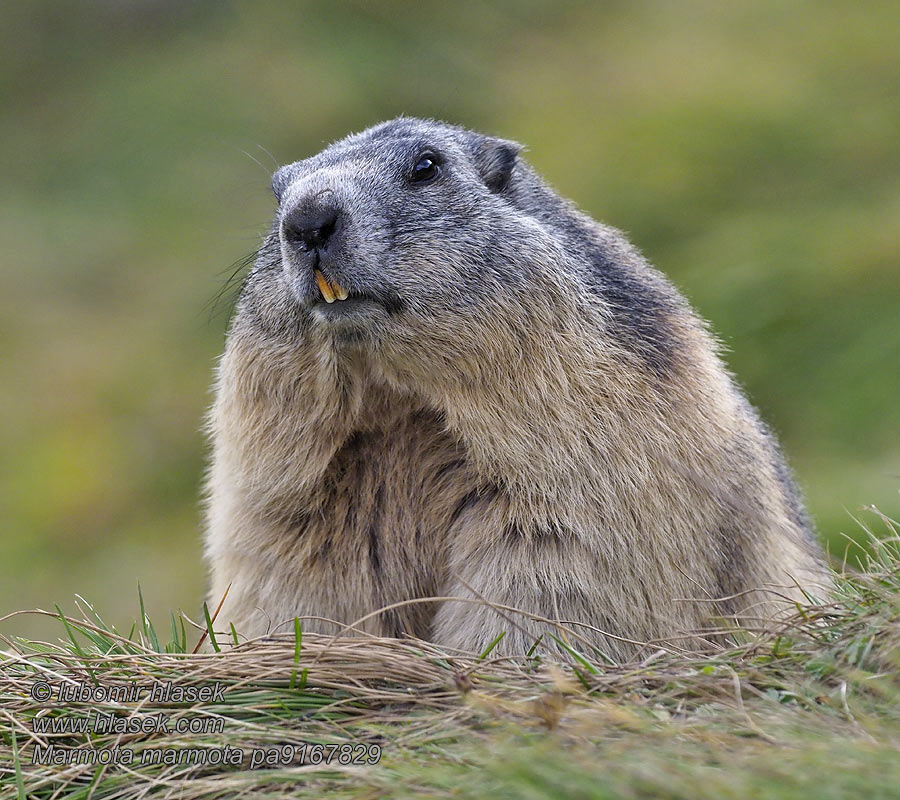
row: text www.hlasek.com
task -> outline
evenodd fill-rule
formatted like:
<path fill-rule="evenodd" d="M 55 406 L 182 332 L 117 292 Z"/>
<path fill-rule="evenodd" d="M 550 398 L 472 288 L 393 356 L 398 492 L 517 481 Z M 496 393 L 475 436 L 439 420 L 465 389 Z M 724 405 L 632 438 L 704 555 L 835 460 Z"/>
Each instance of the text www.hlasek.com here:
<path fill-rule="evenodd" d="M 85 716 L 37 716 L 31 721 L 34 732 L 39 734 L 52 733 L 64 734 L 143 733 L 147 734 L 186 733 L 206 734 L 211 733 L 220 733 L 224 731 L 224 719 L 220 717 L 190 717 L 184 716 L 173 719 L 161 713 L 128 717 L 121 717 L 111 713 L 93 712 Z"/>

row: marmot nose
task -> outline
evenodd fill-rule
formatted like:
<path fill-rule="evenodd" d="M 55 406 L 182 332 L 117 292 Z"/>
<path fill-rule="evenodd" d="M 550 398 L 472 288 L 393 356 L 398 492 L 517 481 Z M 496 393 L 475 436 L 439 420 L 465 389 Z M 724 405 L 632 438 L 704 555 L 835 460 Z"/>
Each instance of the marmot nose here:
<path fill-rule="evenodd" d="M 283 235 L 287 241 L 293 242 L 308 250 L 316 249 L 321 250 L 325 249 L 329 241 L 333 236 L 338 226 L 340 216 L 339 211 L 335 206 L 318 204 L 312 206 L 301 204 L 283 217 L 282 226 Z"/>

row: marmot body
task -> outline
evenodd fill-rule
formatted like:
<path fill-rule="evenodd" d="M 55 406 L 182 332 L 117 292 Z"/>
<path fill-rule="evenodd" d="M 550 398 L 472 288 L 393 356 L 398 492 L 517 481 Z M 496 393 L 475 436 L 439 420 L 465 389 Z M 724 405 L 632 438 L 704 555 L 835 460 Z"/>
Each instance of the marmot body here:
<path fill-rule="evenodd" d="M 518 145 L 438 123 L 403 118 L 355 134 L 276 173 L 273 185 L 280 209 L 242 291 L 218 371 L 210 428 L 214 447 L 208 487 L 207 557 L 212 571 L 211 605 L 231 587 L 219 621 L 258 636 L 300 615 L 306 631 L 337 632 L 335 621 L 386 636 L 413 635 L 477 652 L 504 630 L 503 651 L 522 654 L 542 632 L 557 633 L 550 623 L 467 602 L 412 603 L 372 616 L 381 607 L 426 597 L 464 597 L 520 609 L 544 620 L 574 622 L 571 629 L 615 658 L 629 655 L 639 642 L 683 635 L 718 615 L 776 613 L 778 596 L 799 599 L 829 582 L 805 513 L 777 445 L 717 357 L 715 342 L 678 292 L 613 229 L 597 223 L 556 195 L 521 159 Z"/>

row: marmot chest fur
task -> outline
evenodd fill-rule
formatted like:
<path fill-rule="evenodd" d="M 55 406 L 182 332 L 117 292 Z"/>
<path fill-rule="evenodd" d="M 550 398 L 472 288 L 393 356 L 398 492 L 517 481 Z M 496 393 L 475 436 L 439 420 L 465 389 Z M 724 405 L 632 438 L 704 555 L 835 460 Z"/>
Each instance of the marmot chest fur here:
<path fill-rule="evenodd" d="M 481 650 L 504 629 L 503 651 L 518 654 L 565 621 L 577 641 L 625 658 L 644 642 L 676 638 L 719 615 L 771 616 L 781 597 L 801 599 L 829 583 L 805 513 L 775 441 L 721 364 L 713 339 L 677 291 L 617 231 L 595 222 L 554 193 L 521 158 L 518 145 L 439 123 L 403 118 L 352 135 L 274 174 L 277 217 L 245 282 L 218 370 L 209 427 L 214 448 L 208 484 L 207 558 L 212 571 L 211 604 L 231 587 L 219 621 L 246 635 L 260 635 L 300 616 L 305 630 L 336 632 L 343 625 L 386 636 L 410 634 L 467 650 Z"/>

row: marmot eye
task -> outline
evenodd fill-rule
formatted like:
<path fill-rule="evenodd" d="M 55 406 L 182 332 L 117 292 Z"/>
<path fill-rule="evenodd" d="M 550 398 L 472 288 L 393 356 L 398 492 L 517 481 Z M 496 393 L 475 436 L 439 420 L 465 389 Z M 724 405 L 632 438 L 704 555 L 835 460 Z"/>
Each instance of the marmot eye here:
<path fill-rule="evenodd" d="M 441 171 L 441 169 L 436 156 L 430 153 L 421 155 L 410 175 L 410 182 L 417 184 L 423 184 L 428 183 L 437 178 Z"/>

